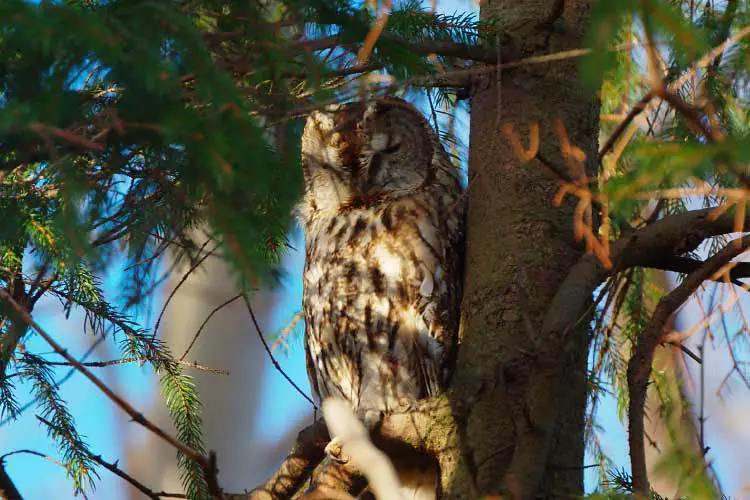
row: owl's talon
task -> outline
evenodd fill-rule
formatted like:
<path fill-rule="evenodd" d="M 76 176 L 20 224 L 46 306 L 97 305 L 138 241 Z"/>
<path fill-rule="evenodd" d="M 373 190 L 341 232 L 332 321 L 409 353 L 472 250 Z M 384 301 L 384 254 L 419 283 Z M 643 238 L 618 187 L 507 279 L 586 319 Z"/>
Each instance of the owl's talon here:
<path fill-rule="evenodd" d="M 325 453 L 333 460 L 339 463 L 344 464 L 350 460 L 343 453 L 343 443 L 338 437 L 334 437 L 325 447 Z"/>

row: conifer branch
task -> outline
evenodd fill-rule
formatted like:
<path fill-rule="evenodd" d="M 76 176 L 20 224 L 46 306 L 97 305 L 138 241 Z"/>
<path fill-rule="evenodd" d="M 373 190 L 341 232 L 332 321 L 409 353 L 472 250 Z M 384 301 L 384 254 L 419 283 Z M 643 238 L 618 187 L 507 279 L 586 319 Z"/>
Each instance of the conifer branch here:
<path fill-rule="evenodd" d="M 0 299 L 7 301 L 20 316 L 23 321 L 37 332 L 53 349 L 57 353 L 79 371 L 137 423 L 141 425 L 206 469 L 209 467 L 206 457 L 191 448 L 187 447 L 145 418 L 143 414 L 134 409 L 130 404 L 116 394 L 103 382 L 89 370 L 74 358 L 35 322 L 31 316 L 4 290 L 0 288 Z"/>
<path fill-rule="evenodd" d="M 143 358 L 132 357 L 102 361 L 84 362 L 80 362 L 80 366 L 101 368 L 130 363 L 138 363 L 153 362 L 158 360 Z M 201 371 L 224 375 L 229 375 L 229 371 L 225 369 L 212 367 L 201 364 L 194 361 L 175 360 L 174 362 L 179 365 L 189 367 Z M 45 360 L 41 363 L 51 366 L 73 366 L 70 362 L 58 362 Z"/>

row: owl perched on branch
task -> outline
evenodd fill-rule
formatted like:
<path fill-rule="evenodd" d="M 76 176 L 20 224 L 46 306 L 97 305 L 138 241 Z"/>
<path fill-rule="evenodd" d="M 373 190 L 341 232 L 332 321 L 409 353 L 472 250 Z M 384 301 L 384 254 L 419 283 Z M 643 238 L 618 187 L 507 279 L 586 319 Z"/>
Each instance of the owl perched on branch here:
<path fill-rule="evenodd" d="M 365 423 L 376 423 L 380 415 L 406 409 L 417 400 L 442 393 L 450 377 L 455 356 L 462 282 L 464 231 L 464 203 L 459 171 L 449 160 L 430 124 L 412 105 L 392 96 L 369 102 L 359 102 L 338 106 L 334 110 L 313 112 L 307 120 L 302 139 L 302 159 L 306 193 L 299 212 L 305 232 L 306 255 L 303 303 L 307 365 L 311 385 L 318 398 L 336 397 L 348 401 Z"/>

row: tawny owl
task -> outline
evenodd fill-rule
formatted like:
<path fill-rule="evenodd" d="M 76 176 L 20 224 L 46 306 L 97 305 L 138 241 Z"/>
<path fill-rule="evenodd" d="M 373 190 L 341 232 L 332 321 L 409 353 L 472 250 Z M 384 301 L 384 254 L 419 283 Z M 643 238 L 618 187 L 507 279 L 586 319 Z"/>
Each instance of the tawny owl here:
<path fill-rule="evenodd" d="M 417 400 L 441 393 L 452 371 L 458 326 L 462 279 L 464 228 L 463 190 L 458 169 L 452 165 L 427 120 L 414 107 L 399 98 L 386 97 L 370 103 L 357 102 L 310 114 L 302 137 L 302 158 L 306 193 L 299 212 L 305 235 L 306 255 L 303 304 L 307 363 L 311 385 L 318 398 L 334 397 L 347 399 L 365 422 L 406 407 Z"/>

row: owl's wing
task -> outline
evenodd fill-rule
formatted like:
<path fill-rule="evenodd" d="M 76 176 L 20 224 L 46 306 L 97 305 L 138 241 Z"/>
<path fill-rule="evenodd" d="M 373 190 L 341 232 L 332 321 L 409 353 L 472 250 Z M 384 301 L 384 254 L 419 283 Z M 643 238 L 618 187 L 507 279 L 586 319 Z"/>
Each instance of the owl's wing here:
<path fill-rule="evenodd" d="M 447 289 L 441 296 L 441 309 L 447 311 L 445 326 L 448 333 L 445 343 L 445 357 L 443 373 L 443 385 L 448 385 L 454 370 L 457 353 L 460 322 L 461 301 L 463 294 L 463 285 L 465 258 L 465 219 L 466 197 L 460 195 L 452 209 L 454 213 L 450 214 L 446 227 L 446 237 L 445 260 Z"/>
<path fill-rule="evenodd" d="M 413 367 L 422 379 L 419 383 L 426 396 L 437 395 L 446 388 L 452 374 L 456 358 L 460 317 L 460 303 L 462 296 L 464 257 L 464 223 L 465 203 L 462 198 L 460 184 L 426 194 L 428 210 L 412 222 L 416 235 L 412 240 L 413 260 L 416 266 L 422 268 L 422 281 L 415 294 L 418 299 L 418 307 L 427 335 L 421 338 L 420 352 L 409 362 L 419 364 Z"/>

